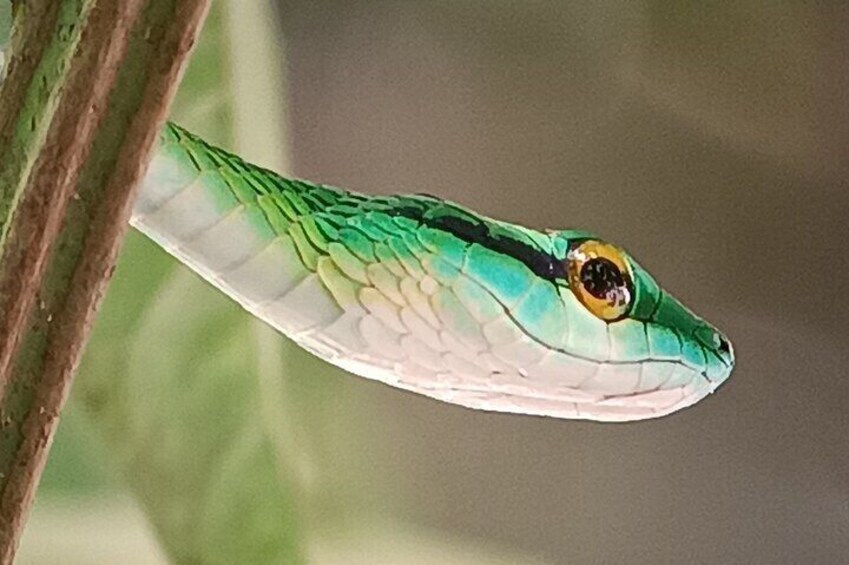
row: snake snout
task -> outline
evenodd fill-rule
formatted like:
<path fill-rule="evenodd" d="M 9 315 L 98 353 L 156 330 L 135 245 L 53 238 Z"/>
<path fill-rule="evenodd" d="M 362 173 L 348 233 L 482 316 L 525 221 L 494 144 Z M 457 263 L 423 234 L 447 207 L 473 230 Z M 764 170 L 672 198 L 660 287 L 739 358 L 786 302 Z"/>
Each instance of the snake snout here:
<path fill-rule="evenodd" d="M 721 360 L 726 363 L 729 367 L 734 367 L 735 359 L 733 346 L 728 338 L 717 331 L 718 341 L 718 346 L 716 350 Z"/>
<path fill-rule="evenodd" d="M 722 332 L 706 324 L 695 332 L 698 340 L 705 349 L 709 352 L 707 362 L 708 366 L 716 365 L 718 370 L 708 372 L 709 380 L 720 383 L 727 379 L 734 366 L 735 361 L 734 350 L 730 341 Z"/>

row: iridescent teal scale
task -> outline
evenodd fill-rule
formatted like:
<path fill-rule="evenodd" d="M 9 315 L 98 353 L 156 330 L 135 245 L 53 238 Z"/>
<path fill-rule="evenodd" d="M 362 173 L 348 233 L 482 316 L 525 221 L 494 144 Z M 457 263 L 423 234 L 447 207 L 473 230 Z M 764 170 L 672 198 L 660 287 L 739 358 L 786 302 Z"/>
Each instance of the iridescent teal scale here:
<path fill-rule="evenodd" d="M 369 196 L 281 177 L 212 146 L 171 124 L 165 130 L 134 210 L 133 224 L 244 307 L 320 357 L 351 372 L 438 399 L 480 409 L 598 420 L 634 420 L 667 414 L 700 400 L 728 377 L 734 358 L 724 337 L 661 290 L 652 278 L 630 258 L 634 292 L 627 316 L 613 321 L 601 319 L 579 300 L 566 277 L 567 254 L 591 234 L 569 231 L 543 233 L 483 217 L 463 207 L 429 196 Z"/>

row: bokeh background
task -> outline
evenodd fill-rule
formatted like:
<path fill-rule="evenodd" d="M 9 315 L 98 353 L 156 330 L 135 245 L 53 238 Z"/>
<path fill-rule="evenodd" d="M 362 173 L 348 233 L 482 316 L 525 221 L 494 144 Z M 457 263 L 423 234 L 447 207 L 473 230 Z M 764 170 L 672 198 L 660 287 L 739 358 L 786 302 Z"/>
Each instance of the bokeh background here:
<path fill-rule="evenodd" d="M 845 563 L 849 554 L 849 262 L 846 258 L 849 211 L 849 10 L 841 4 L 788 2 L 674 3 L 657 0 L 593 2 L 217 0 L 174 110 L 174 119 L 224 146 L 298 176 L 372 193 L 426 192 L 461 202 L 485 214 L 535 227 L 585 227 L 625 246 L 673 293 L 725 331 L 735 344 L 739 364 L 731 380 L 709 399 L 674 416 L 632 425 L 611 425 L 474 412 L 354 378 L 314 360 L 256 322 L 136 233 L 131 234 L 67 409 L 20 552 L 20 563 L 464 563 Z"/>

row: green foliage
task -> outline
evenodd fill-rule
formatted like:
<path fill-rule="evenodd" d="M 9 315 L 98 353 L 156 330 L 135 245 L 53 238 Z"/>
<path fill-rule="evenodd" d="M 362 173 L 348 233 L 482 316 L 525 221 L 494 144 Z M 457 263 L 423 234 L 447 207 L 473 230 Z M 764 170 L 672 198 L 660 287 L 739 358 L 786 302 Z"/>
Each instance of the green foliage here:
<path fill-rule="evenodd" d="M 9 39 L 9 35 L 11 26 L 11 2 L 0 2 L 0 46 L 4 46 Z"/>
<path fill-rule="evenodd" d="M 297 554 L 297 512 L 293 474 L 279 464 L 273 437 L 266 430 L 256 362 L 259 347 L 250 330 L 253 321 L 236 305 L 206 283 L 181 269 L 157 287 L 152 304 L 138 318 L 130 340 L 123 331 L 101 333 L 87 358 L 77 392 L 92 422 L 102 433 L 112 463 L 119 467 L 169 552 L 176 562 L 231 563 L 237 561 L 257 563 L 294 562 Z M 123 291 L 140 296 L 133 267 L 119 270 L 111 300 L 121 300 Z M 105 329 L 116 328 L 121 322 L 104 310 Z M 149 244 L 140 242 L 143 253 Z"/>

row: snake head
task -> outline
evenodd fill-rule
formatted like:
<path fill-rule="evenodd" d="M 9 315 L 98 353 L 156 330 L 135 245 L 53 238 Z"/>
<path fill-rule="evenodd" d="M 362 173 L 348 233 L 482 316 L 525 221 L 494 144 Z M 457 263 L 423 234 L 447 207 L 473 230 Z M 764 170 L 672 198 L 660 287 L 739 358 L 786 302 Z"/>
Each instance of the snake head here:
<path fill-rule="evenodd" d="M 590 377 L 574 386 L 601 399 L 579 407 L 584 416 L 603 420 L 631 420 L 664 415 L 694 404 L 712 392 L 729 377 L 735 363 L 732 345 L 724 334 L 688 309 L 660 287 L 653 277 L 626 252 L 615 246 L 583 232 L 559 232 L 552 235 L 562 255 L 563 275 L 560 292 L 567 314 L 568 336 L 562 347 L 564 353 L 580 359 Z"/>

